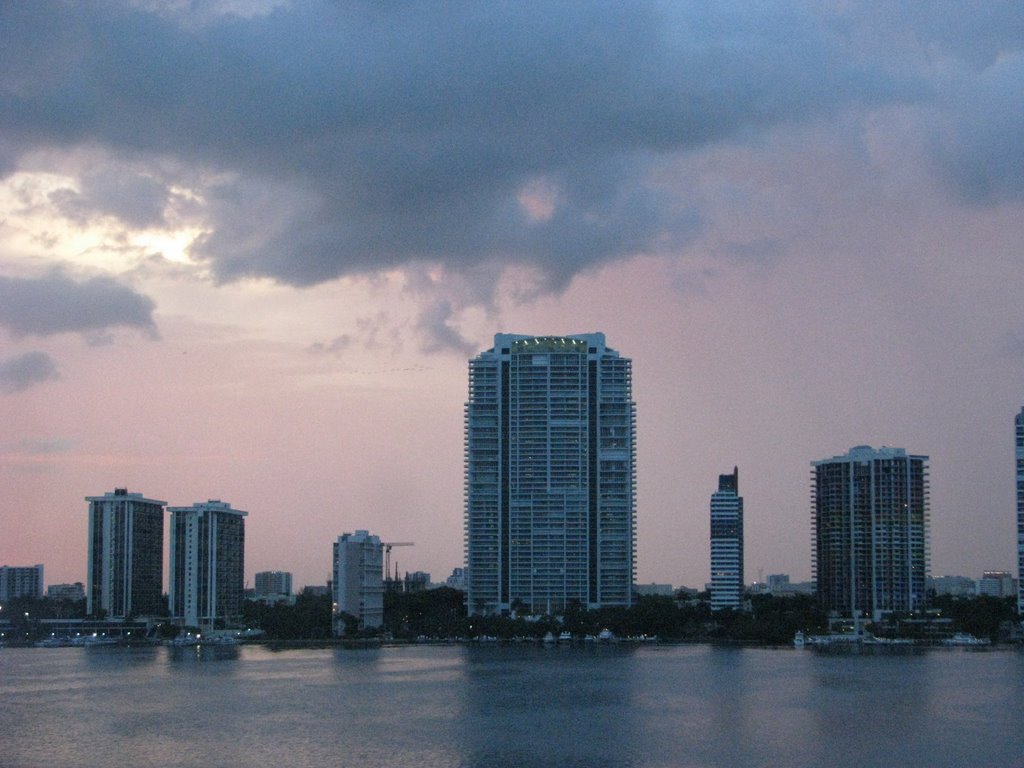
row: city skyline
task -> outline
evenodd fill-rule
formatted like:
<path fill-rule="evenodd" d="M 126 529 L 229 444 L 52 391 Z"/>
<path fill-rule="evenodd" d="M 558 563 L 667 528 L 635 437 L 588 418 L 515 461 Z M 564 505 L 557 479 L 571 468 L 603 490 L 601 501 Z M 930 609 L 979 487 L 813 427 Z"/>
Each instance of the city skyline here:
<path fill-rule="evenodd" d="M 487 347 L 496 332 L 563 333 L 598 328 L 634 361 L 637 411 L 637 581 L 701 586 L 707 580 L 707 482 L 727 466 L 743 467 L 747 579 L 774 572 L 810 579 L 808 462 L 861 444 L 901 446 L 930 456 L 933 572 L 971 575 L 1017 568 L 1013 415 L 1024 402 L 1024 285 L 1020 279 L 1024 233 L 1024 11 L 1019 2 L 960 4 L 732 4 L 380 6 L 260 2 L 58 4 L 42 0 L 0 10 L 0 477 L 0 564 L 44 563 L 53 583 L 85 581 L 87 524 L 80 497 L 97 489 L 126 487 L 182 504 L 216 495 L 252 512 L 246 538 L 246 582 L 261 570 L 289 569 L 297 584 L 326 583 L 331 565 L 322 544 L 356 528 L 417 545 L 401 551 L 400 568 L 444 575 L 462 562 L 462 415 L 467 357 Z"/>

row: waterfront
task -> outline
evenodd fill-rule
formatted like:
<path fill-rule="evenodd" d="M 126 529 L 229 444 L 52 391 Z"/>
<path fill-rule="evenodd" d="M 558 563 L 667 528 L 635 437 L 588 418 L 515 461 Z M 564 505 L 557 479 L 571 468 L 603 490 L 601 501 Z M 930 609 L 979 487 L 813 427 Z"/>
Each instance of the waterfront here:
<path fill-rule="evenodd" d="M 895 655 L 829 655 L 789 649 L 725 648 L 710 646 L 493 646 L 392 646 L 361 650 L 325 649 L 274 651 L 254 646 L 235 648 L 80 648 L 0 650 L 0 764 L 9 768 L 144 765 L 176 767 L 211 766 L 479 767 L 656 766 L 1024 766 L 1024 654 L 1017 650 L 933 650 Z"/>

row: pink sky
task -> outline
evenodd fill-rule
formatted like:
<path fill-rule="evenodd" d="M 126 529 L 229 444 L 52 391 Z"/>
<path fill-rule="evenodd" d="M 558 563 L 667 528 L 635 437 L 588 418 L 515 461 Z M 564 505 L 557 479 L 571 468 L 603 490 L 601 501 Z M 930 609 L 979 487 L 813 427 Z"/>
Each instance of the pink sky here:
<path fill-rule="evenodd" d="M 1024 12 L 1019 3 L 845 5 L 824 11 L 816 3 L 604 6 L 402 6 L 210 2 L 186 15 L 147 2 L 53 9 L 42 1 L 0 14 L 0 565 L 45 564 L 47 583 L 85 580 L 87 496 L 123 487 L 181 506 L 216 497 L 247 511 L 246 572 L 292 570 L 297 585 L 326 582 L 333 539 L 356 528 L 417 545 L 393 553 L 402 570 L 426 570 L 438 581 L 462 563 L 462 424 L 467 358 L 490 346 L 495 332 L 561 334 L 600 331 L 633 365 L 638 417 L 638 581 L 701 586 L 708 580 L 708 500 L 719 475 L 738 465 L 746 515 L 746 574 L 810 578 L 810 463 L 862 444 L 895 446 L 931 456 L 932 573 L 972 576 L 1015 563 L 1013 417 L 1024 403 Z"/>

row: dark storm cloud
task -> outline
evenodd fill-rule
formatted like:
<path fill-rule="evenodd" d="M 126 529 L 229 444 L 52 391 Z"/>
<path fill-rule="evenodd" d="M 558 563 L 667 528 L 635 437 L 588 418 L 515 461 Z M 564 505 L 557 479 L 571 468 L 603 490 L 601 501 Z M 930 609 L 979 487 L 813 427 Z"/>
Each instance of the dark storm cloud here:
<path fill-rule="evenodd" d="M 164 223 L 164 210 L 170 198 L 170 192 L 164 182 L 149 175 L 126 172 L 122 169 L 98 169 L 81 177 L 81 192 L 62 188 L 50 193 L 50 199 L 64 216 L 84 223 L 98 216 L 114 216 L 133 228 L 142 228 L 158 226 Z"/>
<path fill-rule="evenodd" d="M 460 352 L 467 357 L 475 351 L 475 345 L 461 336 L 452 324 L 453 310 L 451 303 L 445 300 L 438 300 L 422 310 L 417 320 L 416 326 L 423 340 L 422 348 L 424 352 L 430 353 L 445 350 L 452 350 Z"/>
<path fill-rule="evenodd" d="M 60 378 L 56 363 L 49 355 L 41 352 L 29 352 L 24 354 L 10 358 L 0 360 L 0 391 L 10 394 L 23 391 L 37 384 Z"/>
<path fill-rule="evenodd" d="M 102 338 L 108 330 L 117 327 L 131 327 L 140 329 L 155 339 L 157 331 L 152 315 L 154 308 L 153 300 L 109 278 L 97 277 L 80 282 L 75 281 L 60 273 L 56 272 L 40 278 L 32 279 L 0 276 L 0 326 L 5 327 L 16 336 L 48 336 L 63 333 L 81 333 L 92 339 Z"/>
<path fill-rule="evenodd" d="M 1024 198 L 1024 51 L 1002 57 L 977 76 L 960 83 L 955 92 L 958 103 L 963 106 L 963 117 L 951 130 L 939 152 L 939 160 L 964 196 L 978 202 L 998 201 Z"/>
<path fill-rule="evenodd" d="M 674 154 L 728 140 L 748 140 L 772 126 L 827 115 L 853 105 L 922 98 L 930 89 L 882 56 L 856 56 L 844 20 L 791 3 L 299 3 L 259 17 L 203 17 L 202 23 L 104 4 L 42 2 L 5 4 L 0 14 L 0 134 L 8 136 L 7 158 L 37 147 L 99 146 L 136 161 L 160 157 L 221 174 L 202 190 L 210 232 L 199 248 L 221 279 L 260 274 L 299 285 L 421 261 L 439 261 L 457 270 L 511 261 L 539 267 L 555 291 L 581 270 L 616 257 L 688 243 L 699 226 L 699 213 L 648 179 L 651 172 Z M 553 192 L 548 211 L 531 216 L 519 198 L 523 189 L 538 180 Z M 156 217 L 158 195 L 128 216 L 142 222 Z"/>

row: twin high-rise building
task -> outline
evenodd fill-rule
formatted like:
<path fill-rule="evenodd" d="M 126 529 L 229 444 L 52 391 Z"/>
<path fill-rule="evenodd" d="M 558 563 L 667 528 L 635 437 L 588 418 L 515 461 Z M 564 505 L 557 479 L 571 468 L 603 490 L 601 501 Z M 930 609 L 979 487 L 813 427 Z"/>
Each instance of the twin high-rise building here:
<path fill-rule="evenodd" d="M 738 491 L 738 468 L 734 468 L 733 474 L 720 475 L 718 490 L 711 495 L 710 510 L 711 610 L 727 609 L 742 610 L 744 589 L 743 500 Z"/>
<path fill-rule="evenodd" d="M 603 333 L 568 336 L 495 335 L 493 347 L 469 361 L 469 395 L 465 410 L 465 533 L 468 611 L 472 614 L 491 614 L 522 610 L 534 613 L 555 613 L 574 603 L 590 608 L 631 605 L 635 570 L 635 405 L 632 399 L 631 362 L 606 345 Z"/>
<path fill-rule="evenodd" d="M 1015 418 L 1016 499 L 1017 509 L 1017 541 L 1018 563 L 1018 614 L 1024 617 L 1024 406 Z"/>
<path fill-rule="evenodd" d="M 186 507 L 170 507 L 171 522 L 169 598 L 171 616 L 185 625 L 207 629 L 223 627 L 241 619 L 244 591 L 244 519 L 248 513 L 219 500 L 211 500 Z"/>
<path fill-rule="evenodd" d="M 819 604 L 835 616 L 856 618 L 869 617 L 877 622 L 887 612 L 919 610 L 925 606 L 925 582 L 929 565 L 929 509 L 927 456 L 909 455 L 902 449 L 859 446 L 850 450 L 848 454 L 813 462 L 812 502 L 815 549 L 814 567 Z"/>
<path fill-rule="evenodd" d="M 141 493 L 128 493 L 127 489 L 119 488 L 100 496 L 85 497 L 89 505 L 87 568 L 87 613 L 91 615 L 103 614 L 107 619 L 122 619 L 135 616 L 163 614 L 166 609 L 162 593 L 163 569 L 163 517 L 166 501 L 145 498 Z"/>
<path fill-rule="evenodd" d="M 244 589 L 244 517 L 247 513 L 216 500 L 185 507 L 171 507 L 170 583 L 169 588 L 171 606 L 163 599 L 163 543 L 165 502 L 119 488 L 100 496 L 85 497 L 89 504 L 89 538 L 86 597 L 88 615 L 103 615 L 108 619 L 122 619 L 147 615 L 165 615 L 169 607 L 172 618 L 187 625 L 207 628 L 227 623 L 240 616 Z"/>

